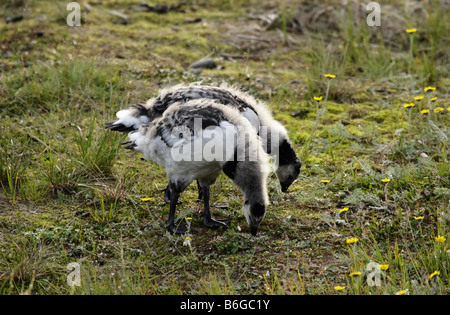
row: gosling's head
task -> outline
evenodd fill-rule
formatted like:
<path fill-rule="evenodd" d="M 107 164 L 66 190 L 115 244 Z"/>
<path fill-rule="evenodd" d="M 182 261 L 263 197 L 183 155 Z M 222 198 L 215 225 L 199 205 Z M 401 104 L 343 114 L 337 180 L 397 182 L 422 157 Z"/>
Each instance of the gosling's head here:
<path fill-rule="evenodd" d="M 244 204 L 244 214 L 248 223 L 250 227 L 250 231 L 252 236 L 256 236 L 258 229 L 258 227 L 264 218 L 266 211 L 266 204 L 258 201 L 256 202 L 251 202 L 247 200 L 246 200 Z"/>
<path fill-rule="evenodd" d="M 277 178 L 279 179 L 281 186 L 281 188 L 282 192 L 286 192 L 288 189 L 292 184 L 298 177 L 300 173 L 301 165 L 300 161 L 297 159 L 291 163 L 284 165 L 280 165 L 276 171 Z"/>
<path fill-rule="evenodd" d="M 298 177 L 300 173 L 301 163 L 294 151 L 291 144 L 285 139 L 281 144 L 279 149 L 278 156 L 278 167 L 275 172 L 280 182 L 282 192 L 286 192 L 287 190 Z"/>

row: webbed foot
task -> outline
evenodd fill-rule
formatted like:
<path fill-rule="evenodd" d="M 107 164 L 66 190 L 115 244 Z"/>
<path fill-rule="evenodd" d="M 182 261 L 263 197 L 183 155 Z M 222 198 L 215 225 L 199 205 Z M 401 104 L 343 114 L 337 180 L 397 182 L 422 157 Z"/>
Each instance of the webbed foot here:
<path fill-rule="evenodd" d="M 209 218 L 208 219 L 205 215 L 203 222 L 206 227 L 210 228 L 214 228 L 223 227 L 228 228 L 228 224 L 231 222 L 231 218 L 223 219 L 225 220 L 221 220 Z"/>
<path fill-rule="evenodd" d="M 184 234 L 188 233 L 188 228 L 184 225 L 181 224 L 177 225 L 173 224 L 169 224 L 167 227 L 168 231 L 173 234 Z"/>

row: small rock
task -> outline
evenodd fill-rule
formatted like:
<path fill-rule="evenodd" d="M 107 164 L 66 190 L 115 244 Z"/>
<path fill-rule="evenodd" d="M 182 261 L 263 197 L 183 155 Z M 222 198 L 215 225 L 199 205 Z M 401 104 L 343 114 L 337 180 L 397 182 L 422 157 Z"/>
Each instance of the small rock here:
<path fill-rule="evenodd" d="M 20 16 L 11 17 L 9 16 L 5 18 L 5 22 L 8 23 L 13 23 L 21 21 L 24 19 L 23 15 L 18 15 Z"/>
<path fill-rule="evenodd" d="M 217 67 L 217 65 L 213 60 L 209 58 L 206 58 L 195 62 L 188 66 L 191 68 L 200 68 L 209 69 L 213 69 Z"/>
<path fill-rule="evenodd" d="M 301 111 L 293 112 L 292 111 L 291 116 L 294 117 L 298 117 L 302 118 L 306 116 L 310 111 L 308 110 L 299 110 Z"/>

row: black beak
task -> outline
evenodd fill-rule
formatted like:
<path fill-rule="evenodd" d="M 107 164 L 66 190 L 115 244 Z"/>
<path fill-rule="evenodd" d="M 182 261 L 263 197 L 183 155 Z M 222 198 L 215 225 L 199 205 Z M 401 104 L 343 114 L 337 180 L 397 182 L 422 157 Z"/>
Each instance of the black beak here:
<path fill-rule="evenodd" d="M 282 186 L 281 189 L 283 193 L 287 192 L 287 191 L 289 187 L 290 186 Z"/>
<path fill-rule="evenodd" d="M 257 232 L 257 227 L 250 227 L 250 231 L 252 236 L 256 236 Z"/>

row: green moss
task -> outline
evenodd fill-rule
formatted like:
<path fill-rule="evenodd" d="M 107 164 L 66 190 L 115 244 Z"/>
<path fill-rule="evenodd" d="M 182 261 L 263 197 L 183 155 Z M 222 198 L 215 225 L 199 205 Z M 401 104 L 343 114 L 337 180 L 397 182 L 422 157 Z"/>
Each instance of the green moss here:
<path fill-rule="evenodd" d="M 357 137 L 361 137 L 362 136 L 364 132 L 360 127 L 355 124 L 351 124 L 347 126 L 346 125 L 346 129 L 353 135 Z"/>
<path fill-rule="evenodd" d="M 392 118 L 397 115 L 391 110 L 375 110 L 375 111 L 366 116 L 365 119 L 370 121 L 374 121 L 378 123 L 391 123 L 396 119 Z"/>

